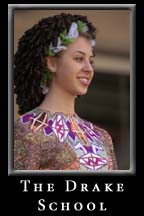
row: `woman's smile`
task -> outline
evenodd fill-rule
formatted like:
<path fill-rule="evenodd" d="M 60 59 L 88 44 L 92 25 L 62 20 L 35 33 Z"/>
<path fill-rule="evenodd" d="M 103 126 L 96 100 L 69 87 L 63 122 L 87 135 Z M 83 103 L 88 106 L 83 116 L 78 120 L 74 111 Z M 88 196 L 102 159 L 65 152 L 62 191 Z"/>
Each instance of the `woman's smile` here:
<path fill-rule="evenodd" d="M 80 83 L 84 86 L 89 86 L 90 82 L 90 78 L 84 76 L 81 76 L 77 77 Z"/>

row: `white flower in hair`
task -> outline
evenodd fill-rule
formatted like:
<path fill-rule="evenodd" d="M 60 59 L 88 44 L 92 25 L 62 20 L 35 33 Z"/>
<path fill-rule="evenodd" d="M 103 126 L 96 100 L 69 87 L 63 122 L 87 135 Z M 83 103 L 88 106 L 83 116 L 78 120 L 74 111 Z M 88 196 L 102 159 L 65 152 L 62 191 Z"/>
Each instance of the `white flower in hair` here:
<path fill-rule="evenodd" d="M 82 33 L 83 31 L 84 33 L 88 31 L 88 28 L 86 24 L 82 29 Z"/>
<path fill-rule="evenodd" d="M 90 42 L 92 46 L 92 47 L 96 46 L 96 40 L 92 39 L 94 40 L 90 40 Z"/>
<path fill-rule="evenodd" d="M 79 20 L 78 20 L 76 24 L 76 22 L 72 22 L 68 33 L 67 35 L 67 31 L 66 29 L 62 32 L 58 38 L 57 46 L 53 46 L 52 41 L 49 46 L 48 55 L 53 56 L 54 56 L 56 52 L 57 53 L 61 51 L 62 50 L 66 50 L 67 48 L 66 46 L 70 43 L 74 41 L 74 40 L 78 38 L 80 32 L 87 32 L 88 30 L 88 28 L 86 24 Z"/>
<path fill-rule="evenodd" d="M 58 39 L 57 45 L 58 46 L 54 47 L 51 41 L 49 48 L 49 49 L 55 53 L 57 53 L 61 51 L 62 50 L 64 50 L 68 48 L 66 47 L 61 45 L 61 40 L 59 36 Z"/>
<path fill-rule="evenodd" d="M 44 95 L 48 93 L 48 89 L 49 90 L 47 86 L 43 84 L 41 84 L 40 87 L 42 88 L 42 92 Z"/>
<path fill-rule="evenodd" d="M 70 27 L 69 31 L 66 37 L 69 38 L 75 38 L 75 39 L 79 36 L 78 27 L 77 29 L 77 24 L 74 22 L 73 21 Z"/>

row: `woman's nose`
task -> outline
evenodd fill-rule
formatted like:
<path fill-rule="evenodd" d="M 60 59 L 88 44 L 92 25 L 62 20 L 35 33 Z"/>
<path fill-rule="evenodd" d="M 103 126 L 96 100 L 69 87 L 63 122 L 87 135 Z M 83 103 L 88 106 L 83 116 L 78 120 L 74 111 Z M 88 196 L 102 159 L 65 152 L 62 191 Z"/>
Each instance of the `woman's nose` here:
<path fill-rule="evenodd" d="M 89 72 L 93 72 L 94 69 L 93 68 L 92 64 L 88 61 L 86 61 L 84 66 L 84 70 Z"/>

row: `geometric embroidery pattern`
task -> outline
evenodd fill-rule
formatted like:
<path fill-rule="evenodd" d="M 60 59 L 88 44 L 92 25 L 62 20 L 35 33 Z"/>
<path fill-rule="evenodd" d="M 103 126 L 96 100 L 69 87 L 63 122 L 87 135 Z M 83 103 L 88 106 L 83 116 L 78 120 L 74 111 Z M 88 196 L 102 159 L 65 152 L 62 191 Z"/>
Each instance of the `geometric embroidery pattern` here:
<path fill-rule="evenodd" d="M 30 119 L 35 116 L 35 113 L 28 113 L 30 114 L 22 115 L 21 118 L 21 122 L 24 124 L 29 123 Z"/>
<path fill-rule="evenodd" d="M 42 127 L 45 137 L 51 137 L 48 139 L 52 139 L 54 134 L 57 139 L 57 145 L 60 143 L 64 144 L 65 143 L 70 146 L 72 150 L 77 156 L 77 162 L 71 165 L 73 169 L 80 169 L 77 167 L 82 165 L 83 169 L 94 170 L 98 170 L 107 165 L 108 163 L 106 151 L 104 149 L 103 140 L 101 139 L 101 135 L 99 131 L 94 129 L 92 124 L 80 118 L 76 115 L 70 116 L 72 115 L 65 115 L 61 113 L 56 113 L 52 115 L 48 112 L 41 111 L 37 112 L 33 111 L 35 112 L 27 113 L 21 117 L 21 122 L 24 124 L 30 123 L 30 129 L 34 132 L 38 132 Z M 56 160 L 63 155 L 66 161 L 68 161 L 68 157 L 65 157 L 65 153 L 63 150 L 63 154 L 58 146 L 57 149 L 55 147 L 55 151 L 59 152 L 57 157 L 54 159 Z M 109 166 L 111 166 L 111 162 L 110 164 Z M 79 166 L 78 164 L 79 161 Z"/>
<path fill-rule="evenodd" d="M 89 145 L 86 135 L 84 131 L 85 130 L 82 130 L 80 126 L 79 126 L 77 122 L 76 124 L 76 120 L 73 118 L 71 117 L 69 118 L 70 122 L 71 131 L 75 133 L 81 142 L 83 142 L 87 147 Z"/>
<path fill-rule="evenodd" d="M 57 114 L 53 122 L 52 127 L 53 130 L 55 134 L 60 142 L 64 142 L 67 137 L 67 136 L 69 132 L 69 130 L 66 124 L 65 120 L 62 115 L 58 114 Z"/>
<path fill-rule="evenodd" d="M 91 170 L 97 170 L 101 168 L 102 167 L 107 164 L 107 162 L 106 158 L 103 157 L 96 154 L 91 153 L 87 153 L 89 154 L 86 154 L 80 157 L 80 163 L 86 167 Z"/>
<path fill-rule="evenodd" d="M 30 129 L 32 129 L 34 133 L 35 132 L 39 130 L 39 129 L 43 127 L 47 127 L 48 125 L 48 117 L 47 113 L 41 112 L 43 113 L 41 113 L 37 116 L 33 118 L 34 117 L 31 117 L 31 121 L 32 121 Z"/>

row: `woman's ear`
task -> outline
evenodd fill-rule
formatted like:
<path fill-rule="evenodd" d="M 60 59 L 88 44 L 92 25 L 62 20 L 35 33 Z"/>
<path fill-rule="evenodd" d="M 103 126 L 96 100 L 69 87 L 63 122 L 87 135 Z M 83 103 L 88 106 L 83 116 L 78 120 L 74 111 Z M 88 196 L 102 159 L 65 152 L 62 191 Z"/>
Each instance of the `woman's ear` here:
<path fill-rule="evenodd" d="M 55 58 L 51 56 L 47 56 L 49 57 L 46 57 L 46 61 L 48 69 L 52 72 L 56 72 L 56 65 Z"/>

